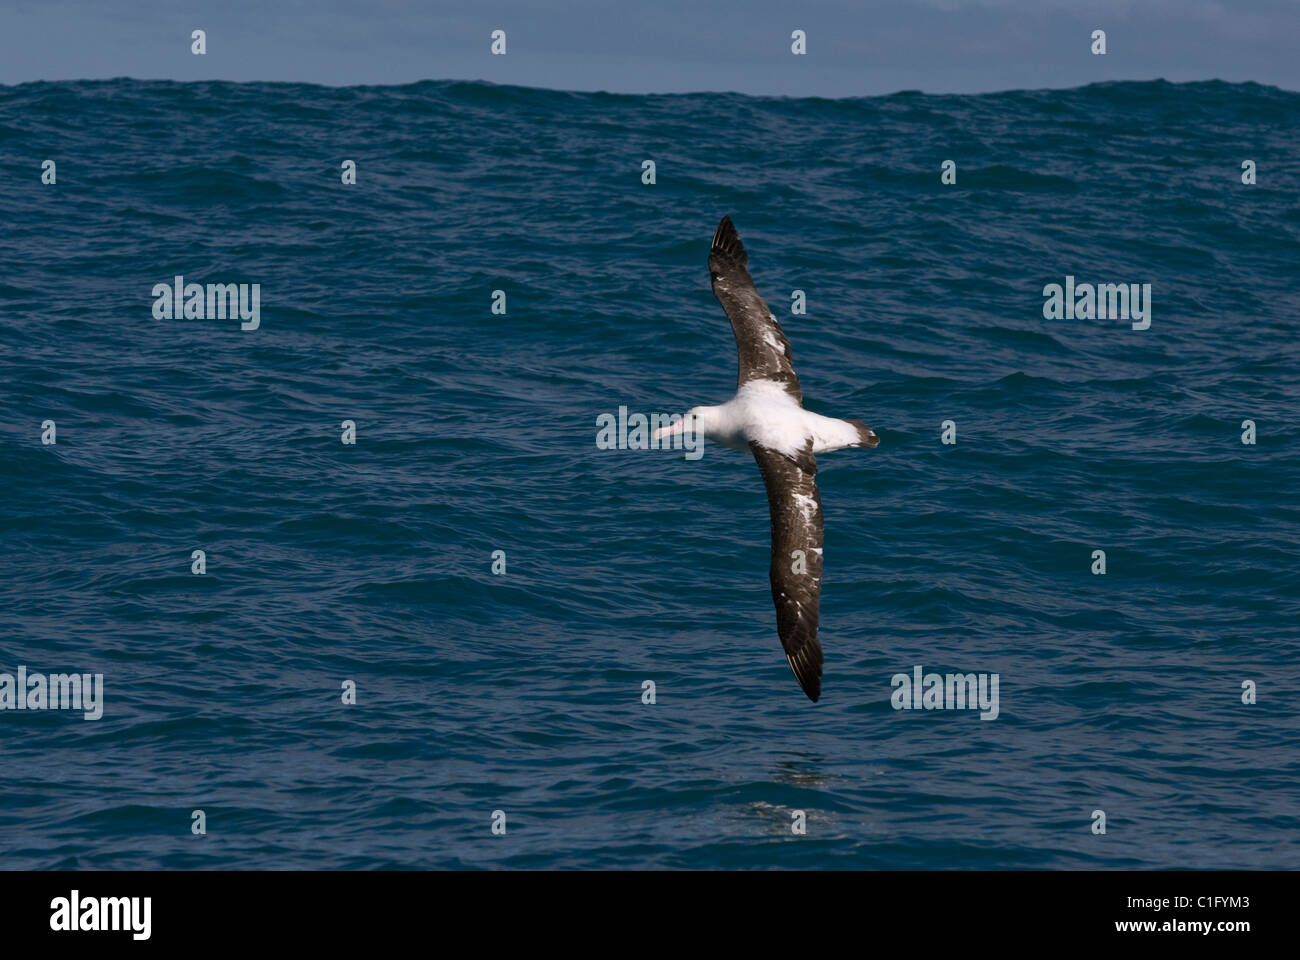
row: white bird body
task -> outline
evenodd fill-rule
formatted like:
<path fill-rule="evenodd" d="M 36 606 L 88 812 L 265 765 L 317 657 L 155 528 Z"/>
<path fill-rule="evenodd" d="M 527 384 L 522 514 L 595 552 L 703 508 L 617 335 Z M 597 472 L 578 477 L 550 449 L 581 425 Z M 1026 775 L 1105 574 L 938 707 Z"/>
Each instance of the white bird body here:
<path fill-rule="evenodd" d="M 789 457 L 795 457 L 812 440 L 812 453 L 818 454 L 859 444 L 862 439 L 858 429 L 848 421 L 823 416 L 806 410 L 796 402 L 783 384 L 760 378 L 743 384 L 732 399 L 721 405 L 692 408 L 686 415 L 696 417 L 696 432 L 723 446 L 748 452 L 750 443 L 754 442 Z"/>

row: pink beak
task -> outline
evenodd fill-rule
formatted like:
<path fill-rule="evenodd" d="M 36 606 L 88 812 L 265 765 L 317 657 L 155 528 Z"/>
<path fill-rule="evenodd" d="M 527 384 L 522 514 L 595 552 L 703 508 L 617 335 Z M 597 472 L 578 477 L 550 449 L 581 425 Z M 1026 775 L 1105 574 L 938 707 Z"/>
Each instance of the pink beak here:
<path fill-rule="evenodd" d="M 690 428 L 692 419 L 684 416 L 677 423 L 656 429 L 653 435 L 655 441 L 667 436 L 671 436 L 683 433 Z"/>

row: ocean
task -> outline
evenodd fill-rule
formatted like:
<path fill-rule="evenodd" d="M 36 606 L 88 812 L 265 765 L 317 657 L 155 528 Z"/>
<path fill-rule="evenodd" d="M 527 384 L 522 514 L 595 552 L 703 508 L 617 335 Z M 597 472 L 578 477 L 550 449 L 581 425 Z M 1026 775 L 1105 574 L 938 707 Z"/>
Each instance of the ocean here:
<path fill-rule="evenodd" d="M 0 673 L 102 675 L 101 716 L 23 705 L 16 679 L 0 719 L 0 864 L 9 869 L 740 868 L 1298 868 L 1300 619 L 1300 296 L 1300 94 L 1254 84 L 1137 82 L 989 95 L 790 99 L 721 94 L 646 96 L 573 93 L 459 82 L 366 87 L 113 80 L 0 86 Z M 671 414 L 732 396 L 736 347 L 705 267 L 711 235 L 723 214 L 735 219 L 756 285 L 786 329 L 809 410 L 866 421 L 883 442 L 818 458 L 826 527 L 820 634 L 826 661 L 821 702 L 806 700 L 784 660 L 768 584 L 768 506 L 753 458 L 732 450 L 601 449 L 601 416 Z M 898 677 L 996 674 L 997 713 L 897 707 Z M 1146 319 L 1050 313 L 1045 287 L 1148 283 Z M 187 315 L 162 303 L 178 276 L 187 284 L 244 284 L 257 315 Z"/>

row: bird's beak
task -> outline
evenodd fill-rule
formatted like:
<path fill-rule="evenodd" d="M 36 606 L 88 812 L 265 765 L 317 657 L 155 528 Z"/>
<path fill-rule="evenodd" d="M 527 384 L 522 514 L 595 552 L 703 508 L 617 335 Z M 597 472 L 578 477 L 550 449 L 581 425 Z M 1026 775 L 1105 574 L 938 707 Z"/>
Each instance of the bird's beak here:
<path fill-rule="evenodd" d="M 657 441 L 661 438 L 683 433 L 691 426 L 691 418 L 684 416 L 677 423 L 656 429 L 653 435 L 653 439 Z"/>

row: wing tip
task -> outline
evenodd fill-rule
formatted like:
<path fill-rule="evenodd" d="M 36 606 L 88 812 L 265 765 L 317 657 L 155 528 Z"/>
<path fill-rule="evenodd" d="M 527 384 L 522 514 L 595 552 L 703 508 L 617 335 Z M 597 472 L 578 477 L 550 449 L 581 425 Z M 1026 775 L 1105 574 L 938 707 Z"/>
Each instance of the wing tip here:
<path fill-rule="evenodd" d="M 787 652 L 787 660 L 802 690 L 811 701 L 817 702 L 820 696 L 824 657 L 820 645 L 814 637 L 810 643 L 806 643 L 794 653 Z"/>
<path fill-rule="evenodd" d="M 796 665 L 794 658 L 787 655 L 788 661 L 801 689 L 812 702 L 816 702 L 820 699 L 822 672 L 822 665 L 820 661 Z"/>
<path fill-rule="evenodd" d="M 736 262 L 743 266 L 747 264 L 747 253 L 740 239 L 737 231 L 729 215 L 724 215 L 715 232 L 711 246 L 710 257 L 719 256 Z"/>

